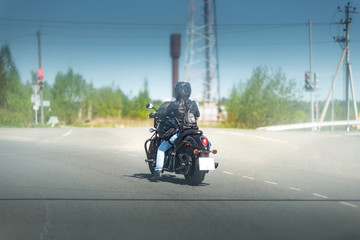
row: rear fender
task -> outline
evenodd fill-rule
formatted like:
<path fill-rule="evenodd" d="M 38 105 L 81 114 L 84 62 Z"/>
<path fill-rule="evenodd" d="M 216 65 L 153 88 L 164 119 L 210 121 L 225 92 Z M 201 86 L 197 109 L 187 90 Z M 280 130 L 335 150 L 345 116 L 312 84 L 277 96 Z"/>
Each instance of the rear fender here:
<path fill-rule="evenodd" d="M 209 143 L 205 146 L 203 145 L 202 140 L 203 138 L 207 138 L 203 135 L 189 135 L 179 143 L 176 147 L 177 150 L 185 146 L 187 147 L 191 147 L 195 149 L 207 151 L 211 150 L 210 149 L 210 143 L 208 142 Z"/>

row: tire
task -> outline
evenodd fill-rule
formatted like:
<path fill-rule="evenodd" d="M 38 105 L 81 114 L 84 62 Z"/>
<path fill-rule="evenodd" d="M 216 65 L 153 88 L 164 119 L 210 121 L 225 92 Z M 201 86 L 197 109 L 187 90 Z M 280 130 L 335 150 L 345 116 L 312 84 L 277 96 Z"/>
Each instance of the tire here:
<path fill-rule="evenodd" d="M 192 169 L 188 175 L 185 175 L 185 177 L 187 184 L 194 186 L 201 184 L 205 177 L 206 171 L 201 171 L 199 170 L 199 166 L 198 159 L 196 159 L 195 164 Z"/>
<path fill-rule="evenodd" d="M 152 173 L 150 174 L 154 174 L 155 170 L 156 163 L 155 162 L 151 163 L 149 162 L 148 164 L 150 172 Z"/>
<path fill-rule="evenodd" d="M 156 144 L 156 140 L 152 141 L 151 141 L 149 148 L 149 151 L 150 159 L 154 159 L 154 161 L 152 162 L 148 162 L 149 169 L 152 175 L 153 173 L 154 175 L 156 163 L 157 148 Z"/>

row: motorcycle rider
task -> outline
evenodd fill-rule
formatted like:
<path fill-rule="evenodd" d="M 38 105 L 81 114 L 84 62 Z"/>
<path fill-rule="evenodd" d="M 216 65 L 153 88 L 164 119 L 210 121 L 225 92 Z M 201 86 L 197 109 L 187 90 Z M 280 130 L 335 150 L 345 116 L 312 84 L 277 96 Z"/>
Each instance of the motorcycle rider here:
<path fill-rule="evenodd" d="M 175 100 L 170 103 L 168 107 L 158 112 L 152 114 L 152 117 L 156 116 L 162 118 L 168 117 L 167 124 L 168 128 L 166 132 L 163 136 L 162 142 L 158 148 L 156 160 L 156 164 L 155 171 L 152 177 L 152 180 L 156 180 L 162 177 L 163 165 L 164 165 L 165 153 L 172 145 L 176 139 L 179 135 L 181 133 L 187 129 L 187 117 L 189 112 L 195 118 L 195 122 L 193 126 L 196 126 L 196 120 L 200 115 L 200 113 L 196 102 L 189 99 L 191 92 L 191 87 L 190 83 L 186 82 L 178 82 L 175 87 Z"/>

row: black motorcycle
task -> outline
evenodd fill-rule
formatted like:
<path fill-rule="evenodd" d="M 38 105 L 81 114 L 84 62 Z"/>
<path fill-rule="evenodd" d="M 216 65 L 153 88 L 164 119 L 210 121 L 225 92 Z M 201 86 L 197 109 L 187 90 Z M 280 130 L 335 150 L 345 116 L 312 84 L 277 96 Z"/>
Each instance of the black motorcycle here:
<path fill-rule="evenodd" d="M 211 170 L 215 170 L 219 164 L 215 162 L 214 158 L 209 157 L 210 153 L 216 154 L 218 150 L 210 150 L 211 145 L 207 138 L 203 134 L 202 130 L 196 129 L 189 129 L 181 133 L 175 141 L 173 145 L 165 154 L 163 171 L 173 172 L 177 174 L 184 174 L 186 181 L 189 185 L 199 185 L 204 180 L 205 174 Z M 144 142 L 145 150 L 147 159 L 144 161 L 148 163 L 148 165 L 152 175 L 155 171 L 157 150 L 162 141 L 162 133 L 159 131 L 160 125 L 166 121 L 166 119 L 162 119 L 158 117 L 154 117 L 154 128 L 150 128 L 150 132 L 153 133 L 151 137 Z M 156 110 L 151 103 L 147 104 L 146 107 L 158 111 L 168 106 L 171 102 L 165 102 Z"/>

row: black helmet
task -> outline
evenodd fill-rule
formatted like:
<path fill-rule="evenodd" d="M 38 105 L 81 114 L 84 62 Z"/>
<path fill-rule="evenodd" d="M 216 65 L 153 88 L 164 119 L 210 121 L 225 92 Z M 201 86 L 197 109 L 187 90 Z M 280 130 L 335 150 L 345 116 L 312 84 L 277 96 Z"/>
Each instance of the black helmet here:
<path fill-rule="evenodd" d="M 178 82 L 175 87 L 175 96 L 176 100 L 182 99 L 186 98 L 187 99 L 190 97 L 191 93 L 191 86 L 189 82 Z"/>

